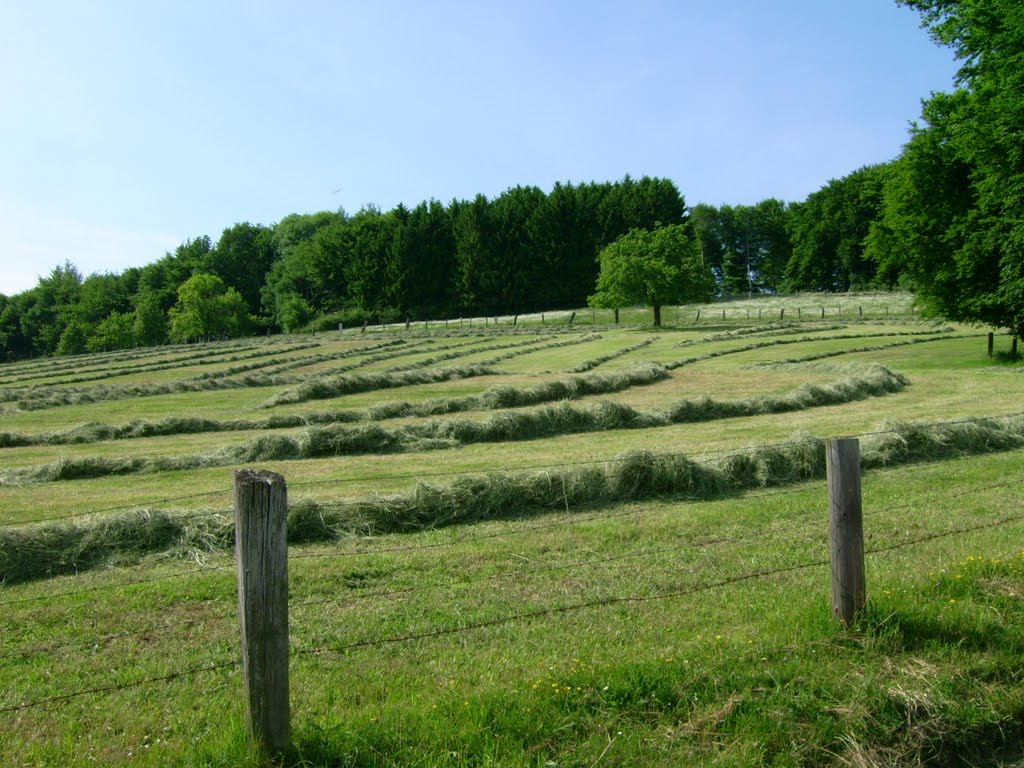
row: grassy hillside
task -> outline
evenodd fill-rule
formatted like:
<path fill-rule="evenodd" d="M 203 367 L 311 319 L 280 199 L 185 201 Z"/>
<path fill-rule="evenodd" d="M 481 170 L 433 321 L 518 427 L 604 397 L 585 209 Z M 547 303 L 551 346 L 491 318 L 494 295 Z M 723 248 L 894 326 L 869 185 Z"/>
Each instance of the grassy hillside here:
<path fill-rule="evenodd" d="M 920 320 L 904 296 L 752 300 L 708 307 L 665 310 L 666 328 L 647 327 L 639 309 L 618 327 L 588 310 L 538 317 L 371 329 L 23 363 L 0 368 L 0 658 L 0 746 L 12 765 L 256 765 L 244 742 L 231 510 L 232 470 L 251 466 L 279 471 L 288 481 L 293 750 L 287 765 L 362 766 L 427 765 L 1015 765 L 1024 759 L 1024 552 L 1022 368 L 990 363 L 981 330 Z M 846 630 L 831 619 L 823 437 L 861 435 L 869 609 L 856 626 Z"/>

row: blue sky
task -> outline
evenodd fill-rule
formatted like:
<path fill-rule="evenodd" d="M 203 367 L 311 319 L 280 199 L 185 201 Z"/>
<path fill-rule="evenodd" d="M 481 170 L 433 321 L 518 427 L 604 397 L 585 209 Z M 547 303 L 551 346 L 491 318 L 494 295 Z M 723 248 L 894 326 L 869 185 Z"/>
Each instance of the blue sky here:
<path fill-rule="evenodd" d="M 144 265 L 196 235 L 212 236 L 238 221 L 272 224 L 289 213 L 380 206 L 496 194 L 511 186 L 611 180 L 644 174 L 672 178 L 690 203 L 752 203 L 770 196 L 799 201 L 831 179 L 897 155 L 924 97 L 950 88 L 956 62 L 920 29 L 917 15 L 889 0 L 674 0 L 571 0 L 351 2 L 193 0 L 0 0 L 0 293 L 18 293 L 68 258 L 86 274 Z"/>

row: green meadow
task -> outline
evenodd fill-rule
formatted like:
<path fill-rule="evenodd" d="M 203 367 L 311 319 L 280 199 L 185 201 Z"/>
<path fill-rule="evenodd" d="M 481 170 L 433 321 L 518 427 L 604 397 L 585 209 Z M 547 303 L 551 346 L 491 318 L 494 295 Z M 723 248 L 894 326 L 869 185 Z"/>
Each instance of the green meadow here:
<path fill-rule="evenodd" d="M 1024 526 L 1024 367 L 986 357 L 986 329 L 921 319 L 907 294 L 770 298 L 663 309 L 664 327 L 652 328 L 648 310 L 580 311 L 381 327 L 34 361 L 0 366 L 0 748 L 9 766 L 259 766 L 245 734 L 233 542 L 232 472 L 243 467 L 273 470 L 288 482 L 291 750 L 273 761 L 287 766 L 1012 766 L 1024 760 Z M 860 437 L 868 607 L 851 628 L 832 619 L 824 439 Z"/>

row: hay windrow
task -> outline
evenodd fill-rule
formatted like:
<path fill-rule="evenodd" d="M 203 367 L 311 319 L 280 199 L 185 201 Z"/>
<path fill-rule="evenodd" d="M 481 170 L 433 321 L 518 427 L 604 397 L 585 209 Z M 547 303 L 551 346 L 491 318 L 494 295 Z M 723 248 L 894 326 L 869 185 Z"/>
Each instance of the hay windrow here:
<path fill-rule="evenodd" d="M 713 351 L 664 364 L 670 370 L 709 359 L 771 347 L 814 342 L 900 336 L 927 337 L 877 346 L 850 349 L 821 353 L 820 355 L 801 358 L 800 361 L 817 359 L 862 351 L 867 351 L 940 340 L 957 337 L 950 335 L 939 335 L 942 329 L 917 331 L 861 334 L 848 334 L 825 336 L 804 336 L 797 338 L 770 339 L 765 341 L 748 344 L 742 346 Z"/>
<path fill-rule="evenodd" d="M 962 338 L 962 335 L 952 334 L 933 335 L 927 338 L 917 338 L 878 345 L 874 345 L 815 353 L 797 357 L 787 358 L 781 360 L 752 363 L 749 367 L 755 368 L 797 364 L 817 361 L 849 354 L 879 351 L 899 347 L 931 342 Z"/>
<path fill-rule="evenodd" d="M 280 405 L 291 405 L 321 399 L 329 399 L 344 395 L 420 384 L 437 383 L 451 380 L 493 375 L 506 375 L 506 371 L 492 367 L 498 363 L 516 356 L 542 350 L 583 343 L 600 337 L 586 336 L 579 338 L 537 344 L 535 339 L 517 342 L 450 356 L 445 355 L 428 358 L 406 366 L 397 366 L 386 371 L 356 375 L 331 375 L 305 381 L 274 396 L 263 404 L 264 409 Z M 470 364 L 423 370 L 441 361 L 476 353 L 509 348 L 514 350 Z"/>
<path fill-rule="evenodd" d="M 625 347 L 611 353 L 585 361 L 571 368 L 566 370 L 571 373 L 581 373 L 589 371 L 607 362 L 618 358 L 647 347 L 654 343 L 658 337 L 649 337 L 638 343 Z"/>
<path fill-rule="evenodd" d="M 721 401 L 710 398 L 679 401 L 665 410 L 640 411 L 627 405 L 603 401 L 587 406 L 575 406 L 566 401 L 527 411 L 509 411 L 496 414 L 484 420 L 432 419 L 424 423 L 403 425 L 389 430 L 377 424 L 351 426 L 343 423 L 312 427 L 293 437 L 268 434 L 207 454 L 165 458 L 135 457 L 130 459 L 76 458 L 0 472 L 0 486 L 47 482 L 93 477 L 233 465 L 246 462 L 295 460 L 344 455 L 435 450 L 477 443 L 521 441 L 589 432 L 662 427 L 670 424 L 793 411 L 843 403 L 898 391 L 908 384 L 904 376 L 881 365 L 865 366 L 862 374 L 822 385 L 802 385 L 788 394 Z M 438 374 L 443 368 L 403 374 L 381 374 L 384 378 Z M 505 397 L 505 403 L 514 402 L 514 394 L 497 389 L 490 397 Z M 640 368 L 639 375 L 655 377 L 664 369 Z M 353 378 L 346 379 L 352 387 L 375 383 Z M 311 381 L 309 387 L 323 386 L 323 381 Z M 593 379 L 599 387 L 602 379 Z"/>
<path fill-rule="evenodd" d="M 418 483 L 408 492 L 355 499 L 342 503 L 299 500 L 289 508 L 288 535 L 290 543 L 337 540 L 344 537 L 415 531 L 487 520 L 515 518 L 555 511 L 578 511 L 604 504 L 647 499 L 667 495 L 697 500 L 710 499 L 751 489 L 824 479 L 824 439 L 801 433 L 782 445 L 756 446 L 722 455 L 702 458 L 630 450 L 609 462 L 528 471 L 460 476 L 449 483 Z M 186 555 L 230 547 L 233 541 L 233 519 L 225 511 L 201 515 L 144 509 L 66 522 L 0 528 L 0 581 L 11 583 L 83 570 L 115 562 L 131 562 L 150 553 L 171 551 Z M 953 423 L 884 422 L 877 434 L 864 437 L 861 461 L 865 469 L 1024 448 L 1024 415 L 1004 418 L 982 418 Z"/>

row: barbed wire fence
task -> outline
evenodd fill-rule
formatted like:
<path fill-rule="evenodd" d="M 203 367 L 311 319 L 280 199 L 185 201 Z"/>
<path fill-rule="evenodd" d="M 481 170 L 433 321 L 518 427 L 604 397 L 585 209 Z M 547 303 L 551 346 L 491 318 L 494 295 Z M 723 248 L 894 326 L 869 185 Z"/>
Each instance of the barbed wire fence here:
<path fill-rule="evenodd" d="M 708 578 L 710 558 L 675 572 L 698 578 L 697 582 L 670 589 L 654 587 L 650 593 L 612 594 L 506 612 L 499 615 L 460 622 L 307 647 L 292 646 L 290 657 L 324 659 L 342 657 L 356 651 L 417 642 L 543 618 L 616 606 L 679 599 L 736 585 L 830 565 L 830 559 L 820 556 Z M 560 571 L 571 573 L 600 566 L 614 567 L 659 556 L 691 555 L 696 551 L 766 540 L 803 531 L 823 547 L 825 530 L 819 523 L 797 522 L 780 525 L 763 526 L 735 534 L 693 538 L 660 547 L 641 547 L 622 554 L 591 557 L 527 568 L 512 568 L 488 574 L 334 596 L 301 598 L 290 605 L 295 609 L 415 595 L 433 591 L 462 588 L 486 582 L 499 583 Z M 633 503 L 628 508 L 567 517 L 533 525 L 514 524 L 502 530 L 400 546 L 364 547 L 337 552 L 288 552 L 287 562 L 298 562 L 315 558 L 360 557 L 454 548 L 488 540 L 527 535 L 593 523 L 639 516 L 652 507 Z M 37 698 L 21 699 L 11 693 L 0 699 L 0 714 L 61 705 L 74 699 L 106 695 L 133 688 L 170 683 L 198 675 L 239 669 L 243 662 L 235 657 L 171 670 L 163 674 L 141 676 Z M 4 601 L 0 606 L 22 606 L 28 603 L 52 604 L 106 591 L 133 589 L 160 582 L 215 573 L 222 575 L 233 570 L 227 566 L 203 565 L 171 573 Z M 1004 513 L 993 519 L 893 541 L 865 550 L 866 555 L 878 556 L 934 541 L 1024 523 L 1024 513 Z M 146 635 L 161 627 L 152 624 L 142 629 L 125 629 L 74 642 L 57 642 L 14 650 L 0 657 L 0 662 L 73 652 Z M 935 494 L 943 500 L 987 494 L 1020 485 L 1015 479 Z M 800 487 L 745 494 L 740 498 L 751 501 L 808 492 L 806 484 Z M 237 619 L 237 608 L 226 601 L 222 608 L 202 620 L 229 621 Z M 123 505 L 87 513 L 35 519 L 36 523 L 130 509 L 133 505 Z M 151 503 L 156 504 L 226 495 L 221 491 L 171 497 Z M 560 469 L 588 464 L 609 464 L 608 458 L 583 462 L 523 468 L 530 470 Z M 423 479 L 424 475 L 402 475 L 350 478 L 349 482 L 385 479 Z M 886 508 L 891 512 L 921 510 L 921 499 Z M 705 453 L 699 460 L 710 461 L 715 456 L 742 454 L 743 450 L 730 449 Z M 292 487 L 312 487 L 341 483 L 337 479 L 296 483 Z M 437 472 L 430 477 L 446 477 L 479 473 Z M 187 629 L 198 620 L 177 622 L 174 626 Z M 969 419 L 942 422 L 946 424 L 969 423 Z M 340 506 L 356 503 L 343 500 L 331 503 Z M 888 431 L 874 431 L 857 437 L 883 434 Z"/>

